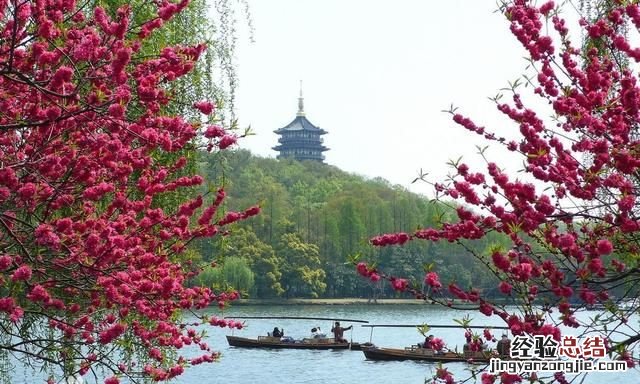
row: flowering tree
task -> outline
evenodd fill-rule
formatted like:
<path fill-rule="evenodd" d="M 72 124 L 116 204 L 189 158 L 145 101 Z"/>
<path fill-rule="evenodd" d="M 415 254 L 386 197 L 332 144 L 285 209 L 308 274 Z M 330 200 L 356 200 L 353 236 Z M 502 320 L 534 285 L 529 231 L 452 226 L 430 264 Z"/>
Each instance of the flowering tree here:
<path fill-rule="evenodd" d="M 510 239 L 512 248 L 496 246 L 486 254 L 468 251 L 498 278 L 497 288 L 506 297 L 515 298 L 517 310 L 487 299 L 479 289 L 440 281 L 437 269 L 428 270 L 424 279 L 426 290 L 421 290 L 401 277 L 391 276 L 361 261 L 357 266 L 359 273 L 373 280 L 388 279 L 396 290 L 412 292 L 418 297 L 452 307 L 461 302 L 474 304 L 483 315 L 502 319 L 513 335 L 550 335 L 557 341 L 561 340 L 562 330 L 573 328 L 585 336 L 599 335 L 607 339 L 607 350 L 611 357 L 624 360 L 629 367 L 636 366 L 638 357 L 632 352 L 640 340 L 637 321 L 628 319 L 639 307 L 636 285 L 639 279 L 640 227 L 637 204 L 640 164 L 640 88 L 631 63 L 640 62 L 640 51 L 621 31 L 640 29 L 640 8 L 635 1 L 608 1 L 606 10 L 592 19 L 580 21 L 584 39 L 571 37 L 566 22 L 552 1 L 539 6 L 528 0 L 511 0 L 500 7 L 509 22 L 511 31 L 528 53 L 535 76 L 525 80 L 529 94 L 518 83 L 512 84 L 509 103 L 495 97 L 496 106 L 518 129 L 502 136 L 452 109 L 453 121 L 469 131 L 522 156 L 525 165 L 522 175 L 516 179 L 487 158 L 485 170 L 473 169 L 466 164 L 456 162 L 454 175 L 448 180 L 434 184 L 437 197 L 456 201 L 457 220 L 411 233 L 380 235 L 370 240 L 374 246 L 400 245 L 415 240 L 458 242 L 463 245 L 496 232 Z M 589 323 L 582 323 L 575 314 L 579 307 L 601 305 L 606 309 Z M 521 382 L 523 378 L 505 374 L 498 377 L 484 373 L 483 383 L 501 382 L 506 383 Z M 492 337 L 490 332 L 472 337 L 469 328 L 466 335 L 472 346 Z M 454 382 L 451 374 L 444 368 L 437 371 L 436 382 Z M 565 384 L 567 380 L 561 371 L 552 380 Z"/>
<path fill-rule="evenodd" d="M 204 287 L 185 288 L 185 281 L 198 272 L 179 257 L 192 239 L 215 235 L 219 228 L 258 213 L 259 207 L 252 207 L 243 212 L 216 213 L 225 196 L 219 189 L 210 205 L 200 195 L 168 211 L 158 204 L 165 194 L 202 184 L 201 176 L 179 176 L 179 171 L 188 164 L 184 157 L 156 162 L 157 154 L 176 152 L 200 142 L 210 150 L 222 150 L 236 143 L 236 137 L 218 125 L 201 124 L 205 116 L 212 120 L 216 106 L 206 101 L 194 103 L 202 118 L 194 122 L 166 114 L 163 108 L 173 97 L 167 85 L 189 72 L 205 49 L 204 45 L 166 47 L 152 56 L 139 50 L 151 34 L 187 6 L 187 0 L 177 2 L 161 1 L 142 4 L 151 16 L 141 22 L 131 23 L 133 10 L 125 4 L 112 15 L 100 7 L 82 8 L 74 0 L 0 1 L 0 153 L 0 358 L 10 354 L 33 366 L 47 366 L 59 376 L 83 375 L 99 367 L 107 370 L 105 383 L 118 383 L 120 378 L 166 380 L 181 374 L 186 366 L 214 360 L 218 355 L 204 343 L 201 332 L 180 323 L 180 311 L 207 307 L 210 303 L 222 303 L 238 296 L 235 292 L 215 293 Z M 198 345 L 204 354 L 191 358 L 182 357 L 175 351 L 186 345 Z M 206 322 L 216 326 L 242 326 L 225 320 L 200 318 L 199 324 Z M 205 139 L 196 139 L 200 131 Z"/>

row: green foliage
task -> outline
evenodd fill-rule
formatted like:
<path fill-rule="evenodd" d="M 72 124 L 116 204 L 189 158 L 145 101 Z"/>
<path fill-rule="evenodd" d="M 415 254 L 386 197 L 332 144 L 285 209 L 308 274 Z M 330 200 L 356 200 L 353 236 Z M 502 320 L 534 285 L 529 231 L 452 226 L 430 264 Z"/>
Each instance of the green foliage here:
<path fill-rule="evenodd" d="M 417 330 L 422 336 L 426 338 L 428 333 L 430 330 L 430 326 L 426 324 L 422 324 L 417 326 Z"/>
<path fill-rule="evenodd" d="M 321 268 L 318 245 L 303 242 L 297 233 L 285 233 L 280 239 L 276 248 L 277 255 L 284 261 L 282 268 L 283 273 L 282 280 L 285 287 L 286 296 L 302 297 L 306 296 L 317 297 L 325 291 L 326 287 L 326 283 L 324 282 L 326 275 L 325 271 Z"/>
<path fill-rule="evenodd" d="M 282 261 L 275 253 L 273 249 L 270 245 L 264 243 L 258 239 L 255 233 L 247 229 L 238 228 L 223 240 L 216 243 L 217 249 L 215 254 L 219 262 L 224 264 L 227 259 L 234 258 L 245 260 L 247 264 L 254 273 L 255 292 L 258 297 L 271 297 L 278 296 L 284 292 L 280 282 L 282 275 L 281 269 Z"/>
<path fill-rule="evenodd" d="M 247 294 L 254 288 L 255 279 L 254 274 L 251 270 L 248 263 L 245 259 L 237 257 L 229 257 L 224 260 L 224 264 L 215 267 L 211 266 L 207 266 L 203 270 L 193 281 L 193 285 L 198 286 L 211 287 L 218 291 L 230 288 L 241 292 Z"/>
<path fill-rule="evenodd" d="M 228 237 L 211 242 L 194 244 L 207 261 L 222 257 L 236 256 L 246 259 L 255 275 L 255 292 L 257 297 L 270 297 L 282 295 L 289 297 L 371 297 L 376 294 L 395 295 L 390 289 L 369 282 L 359 277 L 347 260 L 354 255 L 373 262 L 386 271 L 399 276 L 409 277 L 420 284 L 424 277 L 423 265 L 430 265 L 441 273 L 443 283 L 455 282 L 461 286 L 495 287 L 496 283 L 488 273 L 478 273 L 481 264 L 469 255 L 469 248 L 481 255 L 496 246 L 508 244 L 503 238 L 490 235 L 485 239 L 463 246 L 442 242 L 437 243 L 413 241 L 402 247 L 373 248 L 367 239 L 378 234 L 401 231 L 412 232 L 421 227 L 439 226 L 442 220 L 454 220 L 457 214 L 448 205 L 430 201 L 380 178 L 368 179 L 341 171 L 335 167 L 319 163 L 269 159 L 252 156 L 248 151 L 240 150 L 227 155 L 225 166 L 221 167 L 216 154 L 201 155 L 201 173 L 209 180 L 222 180 L 226 182 L 227 210 L 240 210 L 258 202 L 262 209 L 261 214 L 237 226 Z"/>

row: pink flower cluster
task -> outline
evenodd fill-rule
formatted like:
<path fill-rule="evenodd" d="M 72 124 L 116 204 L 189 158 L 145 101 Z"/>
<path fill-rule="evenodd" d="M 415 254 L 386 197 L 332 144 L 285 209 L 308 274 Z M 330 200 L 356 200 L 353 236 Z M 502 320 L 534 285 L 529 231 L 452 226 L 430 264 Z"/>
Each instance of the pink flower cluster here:
<path fill-rule="evenodd" d="M 102 354 L 90 353 L 82 357 L 82 351 L 94 349 L 94 344 L 107 345 L 107 349 L 129 356 L 125 346 L 134 344 L 140 353 L 136 356 L 148 364 L 142 368 L 153 380 L 168 380 L 182 373 L 189 362 L 174 351 L 188 345 L 197 345 L 207 354 L 191 363 L 213 361 L 216 355 L 202 340 L 201 334 L 180 325 L 177 314 L 183 310 L 200 309 L 239 298 L 236 292 L 216 293 L 205 287 L 189 287 L 187 283 L 200 269 L 182 260 L 181 254 L 193 239 L 214 236 L 225 226 L 258 214 L 261 208 L 254 206 L 240 212 L 218 212 L 226 195 L 220 189 L 210 204 L 200 195 L 175 207 L 162 203 L 170 193 L 202 185 L 202 176 L 185 174 L 187 159 L 179 153 L 203 142 L 196 136 L 202 132 L 209 150 L 223 150 L 237 143 L 238 136 L 215 124 L 201 130 L 201 123 L 167 113 L 170 100 L 167 84 L 190 72 L 207 47 L 203 45 L 165 47 L 159 52 L 142 51 L 147 36 L 189 5 L 187 0 L 148 2 L 141 13 L 126 4 L 114 11 L 66 0 L 0 2 L 0 11 L 5 17 L 0 23 L 0 63 L 6 76 L 0 77 L 0 202 L 5 235 L 0 242 L 0 313 L 14 322 L 4 330 L 28 345 L 37 333 L 21 328 L 43 323 L 70 347 L 66 356 L 55 350 L 44 350 L 34 358 L 76 361 L 82 375 L 98 365 L 114 367 Z M 205 115 L 215 114 L 215 104 L 202 100 L 192 106 Z M 240 329 L 243 324 L 224 320 L 206 324 Z M 119 383 L 117 375 L 105 380 L 106 384 Z M 29 322 L 22 321 L 27 310 L 31 317 Z M 123 372 L 137 363 L 128 361 Z"/>
<path fill-rule="evenodd" d="M 381 276 L 377 273 L 375 269 L 372 269 L 368 267 L 366 263 L 362 262 L 361 262 L 357 264 L 356 268 L 358 273 L 362 276 L 369 278 L 371 281 L 376 282 L 380 280 Z"/>
<path fill-rule="evenodd" d="M 486 168 L 475 170 L 468 164 L 458 163 L 449 180 L 434 183 L 437 199 L 456 200 L 455 211 L 457 218 L 413 233 L 382 234 L 369 239 L 373 246 L 401 245 L 417 239 L 435 242 L 442 240 L 462 244 L 476 260 L 497 276 L 496 287 L 469 288 L 446 282 L 448 290 L 442 290 L 437 271 L 430 271 L 424 276 L 425 290 L 412 292 L 416 295 L 454 308 L 459 301 L 476 304 L 483 315 L 500 317 L 515 336 L 523 333 L 551 335 L 557 340 L 561 337 L 559 327 L 544 320 L 557 309 L 564 326 L 579 327 L 574 311 L 569 303 L 614 305 L 616 300 L 608 288 L 623 283 L 635 274 L 621 258 L 625 255 L 640 253 L 637 234 L 640 230 L 637 208 L 638 171 L 640 167 L 637 132 L 640 121 L 640 87 L 637 74 L 622 62 L 640 62 L 640 49 L 623 31 L 640 28 L 640 5 L 630 2 L 613 2 L 592 20 L 579 20 L 586 40 L 582 46 L 575 46 L 560 8 L 552 0 L 540 4 L 527 0 L 509 0 L 502 7 L 511 32 L 527 52 L 535 74 L 526 78 L 534 97 L 540 97 L 544 103 L 527 105 L 531 100 L 520 93 L 525 88 L 516 83 L 508 90 L 508 97 L 495 98 L 495 107 L 515 128 L 501 136 L 452 108 L 451 117 L 454 123 L 486 140 L 522 156 L 522 172 L 512 176 L 517 169 L 504 169 L 487 159 Z M 511 313 L 492 303 L 485 293 L 511 296 L 516 299 L 520 310 Z M 512 383 L 523 381 L 518 375 L 482 375 L 483 383 Z M 499 236 L 501 244 L 479 251 L 467 246 L 469 240 L 495 241 Z M 385 274 L 379 266 L 375 271 L 397 289 L 399 278 Z M 356 267 L 361 275 L 369 277 L 372 270 L 362 262 Z M 537 304 L 550 301 L 549 295 L 555 296 L 552 304 L 540 309 Z M 440 371 L 441 380 L 449 380 L 446 371 Z M 636 345 L 639 341 L 631 337 L 627 342 Z M 610 321 L 628 321 L 624 316 Z M 555 380 L 566 382 L 561 374 Z M 553 122 L 542 116 L 553 115 Z M 628 353 L 621 358 L 631 360 Z"/>
<path fill-rule="evenodd" d="M 375 237 L 370 240 L 373 245 L 377 246 L 398 245 L 402 245 L 406 243 L 406 242 L 410 240 L 410 236 L 405 233 L 399 233 L 395 234 L 387 234 L 380 236 Z"/>

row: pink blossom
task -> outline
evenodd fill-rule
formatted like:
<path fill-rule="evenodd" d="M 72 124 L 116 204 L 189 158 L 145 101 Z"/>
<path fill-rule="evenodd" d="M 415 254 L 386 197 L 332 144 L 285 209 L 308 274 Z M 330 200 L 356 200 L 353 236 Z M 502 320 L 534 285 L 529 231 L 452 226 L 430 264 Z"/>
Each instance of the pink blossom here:
<path fill-rule="evenodd" d="M 358 273 L 363 276 L 368 277 L 370 272 L 369 271 L 367 266 L 366 263 L 362 262 L 359 262 L 356 267 Z"/>
<path fill-rule="evenodd" d="M 225 129 L 218 125 L 212 125 L 207 127 L 204 133 L 204 137 L 207 138 L 214 138 L 223 137 L 225 134 Z"/>
<path fill-rule="evenodd" d="M 405 279 L 396 278 L 392 278 L 391 280 L 391 284 L 394 290 L 402 292 L 406 290 L 408 287 L 408 281 Z"/>
<path fill-rule="evenodd" d="M 243 218 L 248 218 L 256 215 L 260 213 L 260 207 L 258 206 L 253 206 L 244 211 Z"/>
<path fill-rule="evenodd" d="M 560 237 L 559 246 L 564 249 L 573 247 L 575 245 L 575 241 L 574 237 L 569 234 L 565 234 L 561 236 Z"/>
<path fill-rule="evenodd" d="M 206 115 L 210 115 L 214 110 L 215 107 L 214 104 L 208 101 L 199 101 L 194 104 L 194 107 L 200 111 L 202 113 Z"/>
<path fill-rule="evenodd" d="M 511 264 L 508 258 L 504 257 L 504 255 L 498 252 L 494 252 L 492 255 L 492 259 L 495 266 L 504 271 L 508 270 Z"/>
<path fill-rule="evenodd" d="M 99 341 L 103 344 L 107 344 L 111 342 L 116 339 L 123 334 L 126 329 L 126 325 L 118 323 L 100 332 L 99 337 Z"/>
<path fill-rule="evenodd" d="M 512 290 L 512 286 L 508 283 L 505 281 L 501 281 L 499 284 L 499 288 L 501 292 L 507 295 L 510 295 Z"/>
<path fill-rule="evenodd" d="M 13 312 L 14 308 L 16 307 L 16 303 L 12 297 L 4 297 L 0 298 L 0 311 L 7 313 L 9 313 Z"/>
<path fill-rule="evenodd" d="M 495 381 L 496 377 L 494 375 L 484 372 L 486 373 L 482 373 L 481 378 L 481 384 L 493 384 Z"/>
<path fill-rule="evenodd" d="M 109 106 L 108 111 L 109 115 L 115 118 L 121 118 L 123 117 L 125 113 L 125 109 L 122 105 L 118 103 L 114 103 Z"/>
<path fill-rule="evenodd" d="M 18 190 L 18 194 L 22 200 L 28 200 L 32 198 L 36 193 L 36 188 L 35 184 L 31 183 L 26 183 Z"/>
<path fill-rule="evenodd" d="M 606 239 L 602 239 L 597 241 L 597 250 L 599 255 L 607 255 L 613 252 L 613 247 L 610 241 Z"/>
<path fill-rule="evenodd" d="M 436 338 L 434 337 L 431 341 L 431 348 L 437 351 L 441 351 L 444 347 L 444 341 L 440 338 Z"/>
<path fill-rule="evenodd" d="M 225 149 L 234 144 L 237 142 L 237 137 L 232 135 L 224 135 L 220 140 L 218 145 L 220 149 Z"/>
<path fill-rule="evenodd" d="M 149 357 L 158 361 L 162 361 L 163 359 L 161 351 L 157 348 L 152 348 L 149 352 Z"/>
<path fill-rule="evenodd" d="M 434 272 L 428 272 L 425 276 L 425 280 L 424 278 L 425 284 L 426 284 L 436 290 L 439 290 L 442 286 L 441 282 L 440 282 L 438 274 Z"/>
<path fill-rule="evenodd" d="M 26 297 L 30 300 L 36 302 L 41 302 L 46 303 L 50 301 L 51 299 L 49 292 L 43 287 L 38 284 L 34 286 Z"/>
<path fill-rule="evenodd" d="M 30 266 L 26 265 L 22 265 L 14 271 L 11 277 L 12 281 L 16 282 L 19 281 L 27 281 L 31 279 L 32 275 L 32 271 Z"/>
<path fill-rule="evenodd" d="M 524 380 L 523 379 L 520 375 L 504 373 L 500 373 L 501 384 L 511 384 L 520 383 Z"/>
<path fill-rule="evenodd" d="M 8 269 L 11 265 L 13 261 L 13 259 L 11 256 L 7 255 L 4 255 L 0 256 L 0 271 L 3 271 Z"/>

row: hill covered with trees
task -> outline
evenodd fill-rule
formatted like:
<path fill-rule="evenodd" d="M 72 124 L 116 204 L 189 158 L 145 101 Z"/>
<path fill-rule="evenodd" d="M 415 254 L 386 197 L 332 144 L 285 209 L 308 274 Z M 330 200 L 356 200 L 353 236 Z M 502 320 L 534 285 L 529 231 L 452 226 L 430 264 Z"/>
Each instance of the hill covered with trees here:
<path fill-rule="evenodd" d="M 216 262 L 224 267 L 207 269 L 199 278 L 198 282 L 220 284 L 224 281 L 255 298 L 286 297 L 377 297 L 394 294 L 388 287 L 367 281 L 358 276 L 347 261 L 350 256 L 359 254 L 375 260 L 379 266 L 397 275 L 413 277 L 420 282 L 429 264 L 437 265 L 444 282 L 454 281 L 462 287 L 495 287 L 496 283 L 487 273 L 481 273 L 479 262 L 471 262 L 462 246 L 444 242 L 415 242 L 399 247 L 375 248 L 368 243 L 369 238 L 378 234 L 394 232 L 412 232 L 419 228 L 432 226 L 455 217 L 453 209 L 445 204 L 429 200 L 380 178 L 369 179 L 345 172 L 333 166 L 312 162 L 301 162 L 258 157 L 245 150 L 240 150 L 226 154 L 223 162 L 214 154 L 201 154 L 200 173 L 208 180 L 225 182 L 226 210 L 240 210 L 257 202 L 263 211 L 255 217 L 237 224 L 224 236 L 198 242 L 193 247 L 205 261 Z M 489 247 L 500 241 L 490 238 L 483 242 L 472 244 L 476 250 L 486 253 Z"/>

